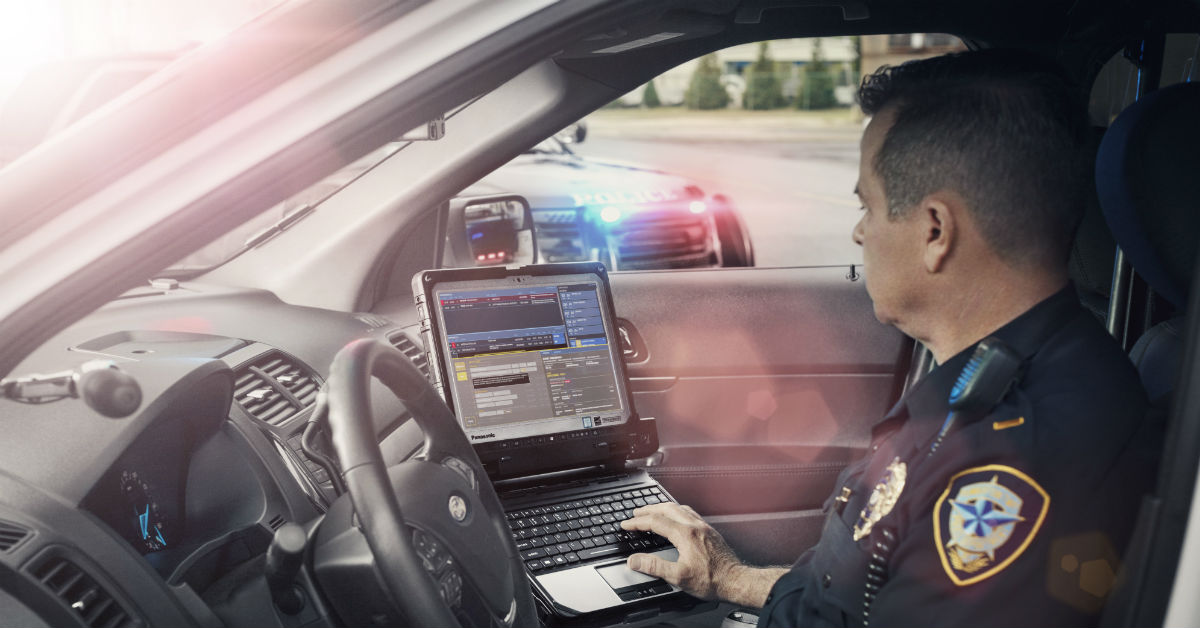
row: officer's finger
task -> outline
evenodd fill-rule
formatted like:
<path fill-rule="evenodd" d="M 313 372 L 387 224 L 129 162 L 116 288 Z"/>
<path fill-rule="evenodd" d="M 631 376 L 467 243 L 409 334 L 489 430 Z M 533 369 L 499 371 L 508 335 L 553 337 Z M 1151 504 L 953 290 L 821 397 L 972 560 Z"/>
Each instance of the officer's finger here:
<path fill-rule="evenodd" d="M 632 511 L 634 517 L 658 514 L 680 523 L 689 523 L 692 518 L 691 513 L 683 507 L 676 503 L 667 502 L 665 503 L 655 504 L 637 508 Z"/>
<path fill-rule="evenodd" d="M 626 530 L 650 531 L 666 538 L 677 545 L 683 541 L 683 525 L 661 513 L 636 514 L 634 518 L 624 520 L 620 522 L 621 527 Z"/>
<path fill-rule="evenodd" d="M 628 558 L 628 565 L 630 569 L 660 578 L 671 584 L 678 585 L 681 580 L 680 565 L 676 562 L 666 560 L 660 557 L 642 553 L 635 553 Z"/>

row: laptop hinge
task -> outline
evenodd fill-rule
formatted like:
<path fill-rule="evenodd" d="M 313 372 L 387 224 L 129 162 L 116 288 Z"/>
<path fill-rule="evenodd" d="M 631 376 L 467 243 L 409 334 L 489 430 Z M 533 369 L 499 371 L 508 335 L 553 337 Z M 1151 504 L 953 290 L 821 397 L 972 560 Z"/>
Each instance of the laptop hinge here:
<path fill-rule="evenodd" d="M 618 473 L 624 473 L 627 469 L 627 460 L 623 457 L 617 457 L 615 458 L 611 458 L 602 465 L 605 472 Z"/>
<path fill-rule="evenodd" d="M 549 488 L 570 488 L 574 486 L 584 486 L 590 483 L 610 479 L 615 481 L 627 476 L 629 472 L 622 460 L 616 460 L 603 464 L 530 476 L 495 480 L 493 483 L 498 492 L 510 496 L 524 493 L 539 492 Z"/>

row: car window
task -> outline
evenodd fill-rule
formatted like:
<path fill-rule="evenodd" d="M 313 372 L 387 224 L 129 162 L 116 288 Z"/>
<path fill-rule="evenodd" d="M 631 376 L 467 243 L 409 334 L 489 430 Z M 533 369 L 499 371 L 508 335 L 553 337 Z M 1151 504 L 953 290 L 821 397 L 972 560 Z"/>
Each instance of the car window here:
<path fill-rule="evenodd" d="M 1197 57 L 1200 53 L 1200 35 L 1192 33 L 1171 33 L 1166 36 L 1165 41 L 1162 78 L 1160 84 L 1164 86 L 1177 83 L 1193 81 L 1200 77 L 1200 71 L 1197 67 Z"/>
<path fill-rule="evenodd" d="M 200 249 L 179 260 L 163 271 L 163 276 L 186 277 L 199 274 L 223 264 L 246 250 L 264 242 L 285 230 L 296 220 L 302 219 L 309 211 L 314 211 L 322 202 L 401 149 L 405 144 L 401 142 L 390 142 L 314 184 L 299 193 L 268 209 Z"/>
<path fill-rule="evenodd" d="M 1092 123 L 1098 126 L 1108 127 L 1121 111 L 1137 99 L 1138 79 L 1138 68 L 1126 55 L 1124 50 L 1120 50 L 1105 63 L 1094 81 L 1090 97 L 1089 110 Z M 1200 69 L 1196 69 L 1196 61 L 1200 48 L 1200 35 L 1186 33 L 1169 33 L 1165 37 L 1162 70 L 1159 87 L 1194 80 L 1200 76 Z"/>
<path fill-rule="evenodd" d="M 861 76 L 883 66 L 966 48 L 959 39 L 945 34 L 909 34 L 776 40 L 728 48 L 678 66 L 587 117 L 581 127 L 565 132 L 570 154 L 559 158 L 520 156 L 484 180 L 494 186 L 531 198 L 543 262 L 598 258 L 616 271 L 721 266 L 796 266 L 861 264 L 861 252 L 849 234 L 859 218 L 856 186 L 860 137 L 866 121 L 853 100 Z M 557 161 L 571 161 L 569 170 Z"/>

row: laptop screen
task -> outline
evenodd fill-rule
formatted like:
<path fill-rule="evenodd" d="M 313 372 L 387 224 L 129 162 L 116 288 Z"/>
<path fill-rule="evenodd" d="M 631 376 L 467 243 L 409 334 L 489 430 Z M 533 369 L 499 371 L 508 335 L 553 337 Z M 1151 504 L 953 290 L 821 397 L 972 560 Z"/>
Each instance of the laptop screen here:
<path fill-rule="evenodd" d="M 619 348 L 612 335 L 613 326 L 602 284 L 594 274 L 528 277 L 518 284 L 486 280 L 448 281 L 435 286 L 431 302 L 441 330 L 440 341 L 453 408 L 469 439 L 476 444 L 509 439 L 522 439 L 624 424 L 630 417 L 624 378 L 619 370 Z"/>

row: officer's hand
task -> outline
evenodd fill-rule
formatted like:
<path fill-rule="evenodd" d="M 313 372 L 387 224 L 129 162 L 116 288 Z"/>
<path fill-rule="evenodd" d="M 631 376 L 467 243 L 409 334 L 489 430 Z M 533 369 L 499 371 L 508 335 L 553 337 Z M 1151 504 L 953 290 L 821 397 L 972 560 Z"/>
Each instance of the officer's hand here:
<path fill-rule="evenodd" d="M 666 537 L 680 553 L 676 563 L 656 556 L 640 553 L 629 556 L 628 564 L 631 569 L 661 578 L 667 582 L 679 586 L 694 596 L 710 600 L 722 597 L 719 590 L 723 583 L 741 564 L 719 533 L 709 525 L 692 508 L 672 503 L 661 503 L 634 509 L 632 518 L 621 522 L 622 529 L 648 531 Z"/>

